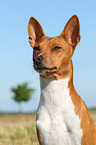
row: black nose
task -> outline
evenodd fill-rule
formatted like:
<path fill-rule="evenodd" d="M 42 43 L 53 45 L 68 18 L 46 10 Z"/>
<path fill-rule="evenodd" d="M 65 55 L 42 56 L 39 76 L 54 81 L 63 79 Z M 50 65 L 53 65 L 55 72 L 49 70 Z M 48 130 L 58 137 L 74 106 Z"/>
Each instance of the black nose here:
<path fill-rule="evenodd" d="M 33 58 L 33 62 L 36 64 L 38 64 L 42 62 L 44 58 L 43 57 L 42 55 L 37 55 L 39 56 L 34 56 Z"/>

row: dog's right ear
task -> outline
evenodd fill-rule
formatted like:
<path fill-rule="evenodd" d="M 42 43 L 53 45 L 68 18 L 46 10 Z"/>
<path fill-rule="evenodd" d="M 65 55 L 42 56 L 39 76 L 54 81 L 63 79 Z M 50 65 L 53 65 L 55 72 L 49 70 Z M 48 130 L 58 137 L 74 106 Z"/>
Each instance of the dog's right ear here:
<path fill-rule="evenodd" d="M 30 44 L 33 48 L 35 45 L 42 37 L 43 36 L 45 35 L 41 26 L 39 22 L 33 17 L 31 17 L 29 21 L 28 27 L 29 41 Z"/>

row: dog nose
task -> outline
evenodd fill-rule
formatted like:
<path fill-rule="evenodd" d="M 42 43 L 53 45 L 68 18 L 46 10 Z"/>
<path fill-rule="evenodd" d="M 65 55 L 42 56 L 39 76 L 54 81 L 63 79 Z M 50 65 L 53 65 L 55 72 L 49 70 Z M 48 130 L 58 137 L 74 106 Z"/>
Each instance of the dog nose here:
<path fill-rule="evenodd" d="M 36 64 L 38 64 L 42 62 L 44 58 L 43 57 L 42 55 L 37 55 L 39 56 L 36 56 L 33 58 L 33 62 Z"/>

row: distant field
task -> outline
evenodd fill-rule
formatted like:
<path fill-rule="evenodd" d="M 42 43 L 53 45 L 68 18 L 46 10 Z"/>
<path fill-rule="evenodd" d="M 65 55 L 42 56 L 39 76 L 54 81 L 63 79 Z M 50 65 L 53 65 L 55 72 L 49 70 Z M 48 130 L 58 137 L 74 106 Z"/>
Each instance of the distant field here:
<path fill-rule="evenodd" d="M 37 139 L 35 127 L 35 115 L 33 116 L 29 115 L 25 116 L 27 115 L 17 115 L 13 116 L 8 116 L 0 117 L 0 145 L 39 145 Z"/>
<path fill-rule="evenodd" d="M 91 109 L 89 110 L 88 111 L 90 116 L 94 123 L 95 122 L 96 124 L 96 109 Z"/>
<path fill-rule="evenodd" d="M 0 145 L 39 145 L 37 139 L 35 125 L 36 116 L 34 115 L 10 115 L 12 116 L 8 115 L 4 115 L 6 116 L 1 117 L 3 116 L 0 117 Z M 93 121 L 96 122 L 96 110 L 89 110 L 89 113 Z"/>

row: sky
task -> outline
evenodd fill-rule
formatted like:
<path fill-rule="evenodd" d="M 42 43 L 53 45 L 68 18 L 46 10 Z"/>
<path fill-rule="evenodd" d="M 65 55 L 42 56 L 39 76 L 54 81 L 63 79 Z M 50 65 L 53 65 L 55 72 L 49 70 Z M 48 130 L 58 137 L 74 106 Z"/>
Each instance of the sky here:
<path fill-rule="evenodd" d="M 37 73 L 33 68 L 32 55 L 33 50 L 29 44 L 28 39 L 28 23 L 31 16 L 35 17 L 41 24 L 46 35 L 52 37 L 60 35 L 65 25 L 72 15 L 77 15 L 79 19 L 80 23 L 80 30 L 81 40 L 75 50 L 73 57 L 72 56 L 74 70 L 73 75 L 74 73 L 74 85 L 78 93 L 82 98 L 88 107 L 96 107 L 96 44 L 96 1 L 94 0 L 90 1 L 86 0 L 76 1 L 78 0 L 47 0 L 49 1 L 41 0 L 15 0 L 17 1 L 9 0 L 0 1 L 0 111 L 18 111 L 18 104 L 12 100 L 12 95 L 11 88 L 16 86 L 25 82 L 29 82 L 29 86 L 36 90 L 33 96 L 31 101 L 27 103 L 23 103 L 22 106 L 23 111 L 27 112 L 28 111 L 33 111 L 37 109 L 40 97 L 39 75 Z"/>

